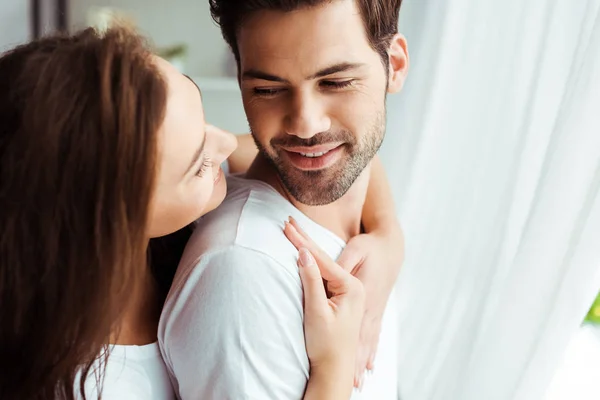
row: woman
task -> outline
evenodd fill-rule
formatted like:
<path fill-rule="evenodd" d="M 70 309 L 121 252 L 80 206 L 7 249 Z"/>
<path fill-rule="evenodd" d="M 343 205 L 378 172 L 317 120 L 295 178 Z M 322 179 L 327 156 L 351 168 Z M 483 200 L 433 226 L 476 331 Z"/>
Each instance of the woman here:
<path fill-rule="evenodd" d="M 71 36 L 52 36 L 16 48 L 0 57 L 0 325 L 0 399 L 96 398 L 106 393 L 106 398 L 146 398 L 167 399 L 174 398 L 155 340 L 158 319 L 171 273 L 160 270 L 176 263 L 177 246 L 165 256 L 165 241 L 174 239 L 177 245 L 186 239 L 185 227 L 219 205 L 227 191 L 219 165 L 235 150 L 236 142 L 232 135 L 205 124 L 198 88 L 166 62 L 153 56 L 138 36 L 122 29 L 112 29 L 101 35 L 90 29 Z M 353 370 L 335 363 L 341 354 L 355 353 L 364 300 L 360 282 L 326 257 L 302 233 L 288 225 L 286 233 L 297 247 L 309 247 L 318 254 L 319 266 L 307 250 L 301 250 L 300 271 L 306 293 L 306 334 L 320 339 L 306 345 L 311 362 L 331 366 L 326 376 L 312 375 L 304 398 L 344 399 L 350 396 Z M 318 271 L 332 283 L 327 287 L 334 297 L 327 300 Z M 123 379 L 111 374 L 118 370 L 131 378 Z M 175 232 L 182 237 L 168 236 L 162 241 L 155 239 Z"/>

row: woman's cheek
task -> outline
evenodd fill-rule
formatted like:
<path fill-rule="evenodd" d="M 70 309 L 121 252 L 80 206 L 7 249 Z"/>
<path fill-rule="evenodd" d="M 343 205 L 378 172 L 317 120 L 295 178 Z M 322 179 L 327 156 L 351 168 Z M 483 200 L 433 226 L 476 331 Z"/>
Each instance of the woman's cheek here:
<path fill-rule="evenodd" d="M 200 212 L 205 209 L 208 204 L 212 194 L 214 187 L 213 183 L 209 178 L 200 179 L 200 180 L 193 190 L 192 195 L 190 199 L 190 203 L 194 209 L 198 212 Z"/>

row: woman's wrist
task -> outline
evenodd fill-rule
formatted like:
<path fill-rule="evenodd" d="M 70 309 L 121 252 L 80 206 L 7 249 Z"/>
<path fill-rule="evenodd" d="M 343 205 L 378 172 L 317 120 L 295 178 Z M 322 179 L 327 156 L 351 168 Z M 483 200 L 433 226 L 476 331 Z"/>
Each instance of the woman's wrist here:
<path fill-rule="evenodd" d="M 354 370 L 354 359 L 349 359 L 342 362 L 338 361 L 330 363 L 325 363 L 317 366 L 311 367 L 310 376 L 305 395 L 303 400 L 348 400 L 351 396 L 353 388 Z"/>

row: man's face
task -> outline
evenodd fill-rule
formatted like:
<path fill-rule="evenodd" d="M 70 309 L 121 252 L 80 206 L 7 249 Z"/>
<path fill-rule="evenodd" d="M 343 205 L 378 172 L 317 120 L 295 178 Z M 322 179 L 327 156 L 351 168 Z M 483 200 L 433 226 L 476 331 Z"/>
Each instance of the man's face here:
<path fill-rule="evenodd" d="M 385 97 L 387 85 L 386 71 L 379 54 L 370 47 L 359 11 L 353 0 L 337 0 L 321 6 L 300 9 L 292 12 L 261 11 L 254 14 L 245 21 L 237 35 L 240 55 L 240 72 L 244 105 L 252 133 L 262 154 L 274 164 L 285 187 L 296 200 L 306 205 L 326 205 L 342 197 L 375 155 L 384 137 L 385 125 Z"/>

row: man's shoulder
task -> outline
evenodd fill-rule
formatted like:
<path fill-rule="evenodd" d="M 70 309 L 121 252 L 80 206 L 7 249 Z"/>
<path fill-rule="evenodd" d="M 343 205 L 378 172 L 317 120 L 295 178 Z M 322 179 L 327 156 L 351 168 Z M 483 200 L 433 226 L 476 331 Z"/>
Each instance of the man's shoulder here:
<path fill-rule="evenodd" d="M 295 265 L 296 250 L 283 234 L 284 222 L 292 212 L 296 209 L 271 188 L 261 182 L 232 177 L 228 194 L 222 204 L 215 210 L 198 221 L 194 232 L 187 245 L 180 264 L 180 268 L 197 264 L 202 258 L 219 256 L 224 257 L 228 253 L 236 253 L 246 252 L 254 255 L 254 260 L 261 257 L 271 259 L 277 263 L 286 265 L 291 263 Z"/>
<path fill-rule="evenodd" d="M 201 254 L 188 264 L 181 263 L 179 267 L 171 289 L 172 293 L 198 286 L 209 287 L 214 293 L 219 290 L 230 291 L 252 291 L 260 287 L 262 283 L 275 281 L 284 282 L 293 286 L 299 285 L 300 281 L 297 267 L 290 264 L 284 263 L 267 253 L 234 243 L 230 245 L 211 249 Z"/>
<path fill-rule="evenodd" d="M 255 322 L 271 318 L 272 315 L 302 315 L 302 286 L 297 267 L 282 263 L 266 253 L 237 244 L 233 244 L 229 246 L 212 249 L 202 254 L 190 265 L 180 265 L 162 310 L 159 327 L 159 340 L 163 340 L 161 346 L 168 346 L 165 341 L 174 326 L 184 326 L 188 328 L 193 319 L 192 325 L 198 327 L 219 325 L 221 330 L 227 325 L 226 331 L 235 331 L 245 321 L 238 316 L 253 317 Z"/>

